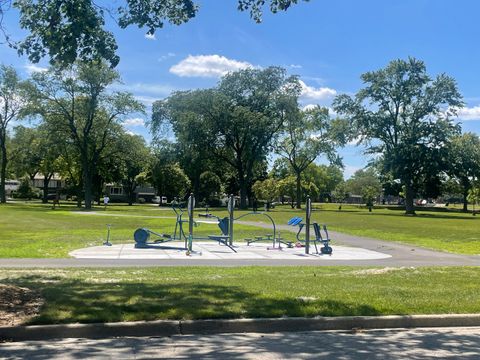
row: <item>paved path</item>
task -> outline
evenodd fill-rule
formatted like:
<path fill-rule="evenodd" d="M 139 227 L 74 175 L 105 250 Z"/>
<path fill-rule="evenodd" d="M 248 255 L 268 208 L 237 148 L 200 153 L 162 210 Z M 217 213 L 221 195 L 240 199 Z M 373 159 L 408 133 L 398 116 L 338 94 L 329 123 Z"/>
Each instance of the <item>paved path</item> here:
<path fill-rule="evenodd" d="M 11 359 L 135 359 L 158 358 L 185 359 L 368 359 L 480 359 L 480 328 L 433 328 L 429 329 L 385 330 L 354 332 L 307 332 L 260 334 L 256 333 L 177 336 L 158 338 L 151 337 L 143 338 L 118 338 L 97 340 L 71 339 L 56 341 L 35 341 L 0 344 L 0 358 Z"/>
<path fill-rule="evenodd" d="M 386 267 L 415 266 L 480 266 L 480 256 L 472 255 L 462 255 L 436 251 L 409 245 L 334 232 L 330 232 L 333 247 L 335 252 L 335 244 L 361 248 L 390 255 L 390 258 L 382 259 L 356 260 L 339 260 L 323 261 L 319 259 L 316 263 L 309 259 L 302 260 L 280 259 L 202 259 L 189 258 L 181 259 L 75 259 L 71 258 L 65 259 L 0 259 L 0 268 L 29 267 L 49 267 L 53 268 L 66 267 L 127 267 L 182 266 L 249 266 L 253 265 L 266 266 L 296 266 L 300 265 L 329 266 L 335 265 L 344 266 L 382 266 Z M 261 222 L 240 221 L 237 223 L 271 229 L 271 224 Z M 281 231 L 296 231 L 293 227 L 285 225 L 277 225 L 277 229 Z"/>

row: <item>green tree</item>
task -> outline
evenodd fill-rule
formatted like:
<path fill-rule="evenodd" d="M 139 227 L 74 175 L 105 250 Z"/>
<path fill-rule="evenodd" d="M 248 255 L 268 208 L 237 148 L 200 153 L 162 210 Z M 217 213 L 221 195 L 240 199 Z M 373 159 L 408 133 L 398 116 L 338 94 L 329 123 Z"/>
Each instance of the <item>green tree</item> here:
<path fill-rule="evenodd" d="M 7 152 L 7 132 L 12 121 L 20 119 L 21 115 L 27 105 L 27 98 L 26 83 L 21 80 L 14 68 L 10 66 L 0 65 L 0 203 L 6 203 L 5 183 L 7 172 L 7 166 L 9 159 Z"/>
<path fill-rule="evenodd" d="M 176 197 L 183 199 L 188 193 L 191 188 L 191 182 L 177 163 L 165 165 L 157 162 L 153 167 L 149 179 L 160 196 L 166 196 L 170 200 Z"/>
<path fill-rule="evenodd" d="M 178 92 L 166 99 L 154 103 L 151 125 L 153 133 L 158 133 L 165 123 L 170 123 L 179 143 L 192 144 L 208 149 L 209 153 L 235 171 L 240 191 L 240 208 L 246 208 L 249 187 L 254 177 L 254 172 L 259 163 L 263 163 L 267 155 L 273 140 L 282 127 L 288 112 L 295 106 L 298 93 L 298 80 L 294 77 L 286 77 L 286 70 L 276 67 L 270 67 L 265 69 L 247 69 L 225 75 L 218 86 L 213 89 Z"/>
<path fill-rule="evenodd" d="M 468 202 L 468 194 L 474 183 L 477 179 L 480 179 L 480 139 L 476 134 L 470 133 L 465 133 L 452 139 L 449 149 L 449 174 L 456 179 L 462 188 L 463 202 L 463 211 L 467 212 Z"/>
<path fill-rule="evenodd" d="M 12 47 L 16 48 L 21 55 L 26 54 L 31 62 L 37 63 L 40 59 L 48 55 L 52 64 L 58 64 L 65 66 L 72 64 L 77 60 L 87 61 L 96 60 L 106 60 L 113 68 L 118 64 L 119 58 L 116 52 L 117 46 L 113 33 L 105 29 L 105 16 L 113 17 L 121 29 L 133 25 L 147 29 L 147 34 L 153 34 L 167 23 L 178 25 L 185 23 L 195 16 L 199 8 L 194 0 L 164 0 L 160 1 L 146 0 L 125 0 L 110 6 L 104 6 L 100 3 L 90 0 L 2 0 L 0 4 L 0 30 L 4 30 L 2 22 L 3 16 L 12 6 L 20 12 L 20 27 L 27 31 L 28 35 L 23 40 L 16 42 L 7 37 L 7 41 Z M 267 2 L 273 13 L 286 10 L 300 0 L 238 0 L 238 10 L 243 11 L 249 11 L 253 19 L 257 22 L 261 22 L 262 10 Z"/>
<path fill-rule="evenodd" d="M 269 209 L 271 204 L 274 200 L 278 198 L 279 194 L 279 186 L 278 181 L 272 178 L 268 178 L 262 181 L 256 181 L 252 187 L 252 191 L 254 192 L 256 198 L 267 202 L 267 209 Z"/>
<path fill-rule="evenodd" d="M 43 190 L 42 203 L 48 203 L 48 192 L 50 180 L 59 170 L 60 164 L 59 165 L 61 155 L 60 146 L 59 146 L 63 139 L 57 136 L 58 134 L 50 129 L 47 123 L 43 123 L 37 129 L 37 144 L 36 148 L 41 159 L 38 165 L 38 170 L 43 176 Z"/>
<path fill-rule="evenodd" d="M 342 170 L 338 166 L 332 165 L 319 165 L 312 163 L 304 170 L 302 178 L 308 183 L 312 183 L 316 186 L 319 196 L 318 200 L 323 201 L 321 200 L 330 199 L 334 190 L 338 184 L 343 182 L 343 174 Z M 310 194 L 311 198 L 315 199 L 314 195 Z"/>
<path fill-rule="evenodd" d="M 361 77 L 366 86 L 353 97 L 346 95 L 339 95 L 334 101 L 334 109 L 354 124 L 362 143 L 368 145 L 368 153 L 383 155 L 384 172 L 389 172 L 405 186 L 406 214 L 415 214 L 413 199 L 416 192 L 420 188 L 426 173 L 434 167 L 437 169 L 442 166 L 445 158 L 445 145 L 453 135 L 459 131 L 450 118 L 463 103 L 454 80 L 443 73 L 434 79 L 427 75 L 424 62 L 411 58 L 407 60 L 394 60 L 384 69 L 365 73 Z"/>
<path fill-rule="evenodd" d="M 302 180 L 301 185 L 302 190 L 300 195 L 301 197 L 299 201 L 296 197 L 298 196 L 297 191 L 297 182 L 295 176 L 287 176 L 287 177 L 278 181 L 278 195 L 282 197 L 282 198 L 287 197 L 289 198 L 292 209 L 294 208 L 296 204 L 300 201 L 304 201 L 306 197 L 305 195 L 308 194 L 314 198 L 319 195 L 319 191 L 314 183 Z"/>
<path fill-rule="evenodd" d="M 29 178 L 25 177 L 21 180 L 21 181 L 19 186 L 16 192 L 16 196 L 17 198 L 26 199 L 31 199 L 37 197 L 37 193 L 36 193 L 34 188 L 31 185 Z"/>
<path fill-rule="evenodd" d="M 477 186 L 472 186 L 469 190 L 467 197 L 467 201 L 471 202 L 472 203 L 474 207 L 479 204 L 480 200 L 480 187 L 477 183 Z M 475 215 L 475 209 L 473 214 Z"/>
<path fill-rule="evenodd" d="M 222 183 L 220 177 L 212 171 L 204 171 L 200 176 L 199 181 L 199 185 L 198 198 L 202 200 L 204 199 L 207 203 L 211 203 L 212 200 L 216 197 L 218 198 L 222 188 Z"/>
<path fill-rule="evenodd" d="M 374 201 L 378 196 L 382 194 L 382 185 L 377 174 L 376 173 L 375 169 L 371 168 L 357 170 L 350 179 L 347 180 L 345 186 L 347 192 L 353 194 L 357 195 L 361 195 L 363 200 L 367 206 L 372 206 Z"/>
<path fill-rule="evenodd" d="M 347 192 L 346 182 L 342 181 L 337 184 L 332 192 L 332 195 L 333 201 L 343 203 L 345 200 L 349 195 L 348 190 Z"/>
<path fill-rule="evenodd" d="M 32 77 L 36 90 L 34 97 L 36 105 L 32 111 L 40 114 L 44 117 L 50 117 L 50 121 L 54 121 L 57 128 L 70 138 L 78 152 L 82 166 L 85 208 L 90 209 L 92 205 L 92 192 L 93 182 L 102 154 L 109 143 L 117 136 L 118 124 L 126 114 L 144 111 L 144 106 L 134 99 L 133 94 L 122 92 L 109 93 L 106 88 L 119 80 L 119 74 L 102 62 L 76 64 L 67 70 L 55 68 L 43 73 L 37 73 Z"/>
<path fill-rule="evenodd" d="M 125 191 L 128 199 L 128 203 L 130 206 L 133 204 L 136 187 L 145 182 L 145 176 L 142 175 L 147 171 L 151 161 L 150 156 L 150 152 L 142 136 L 123 133 L 116 140 L 116 149 L 114 156 L 115 159 L 119 168 L 119 174 L 123 188 Z"/>
<path fill-rule="evenodd" d="M 341 120 L 331 120 L 328 109 L 318 106 L 302 111 L 292 111 L 285 119 L 286 126 L 282 137 L 276 146 L 276 151 L 279 155 L 288 160 L 291 168 L 296 176 L 297 208 L 301 209 L 301 179 L 303 171 L 311 164 L 322 154 L 326 156 L 332 163 L 341 164 L 341 161 L 337 154 L 335 149 L 337 145 L 343 145 L 347 140 L 345 132 L 337 131 L 343 121 Z M 342 124 L 342 130 L 345 130 L 345 125 Z"/>
<path fill-rule="evenodd" d="M 38 129 L 33 127 L 27 127 L 20 125 L 14 128 L 14 132 L 10 144 L 11 161 L 9 162 L 10 172 L 14 174 L 16 178 L 22 178 L 26 175 L 32 180 L 39 171 L 40 163 L 42 159 L 38 146 L 39 142 Z"/>

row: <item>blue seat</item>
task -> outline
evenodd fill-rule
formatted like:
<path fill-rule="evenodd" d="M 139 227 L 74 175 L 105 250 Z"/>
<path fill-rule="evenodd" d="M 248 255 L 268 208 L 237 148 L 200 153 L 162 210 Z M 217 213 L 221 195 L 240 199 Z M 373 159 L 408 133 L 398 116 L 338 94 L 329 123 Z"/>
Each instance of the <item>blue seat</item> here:
<path fill-rule="evenodd" d="M 302 222 L 303 219 L 300 217 L 294 217 L 290 219 L 287 224 L 290 225 L 296 226 L 297 225 Z"/>

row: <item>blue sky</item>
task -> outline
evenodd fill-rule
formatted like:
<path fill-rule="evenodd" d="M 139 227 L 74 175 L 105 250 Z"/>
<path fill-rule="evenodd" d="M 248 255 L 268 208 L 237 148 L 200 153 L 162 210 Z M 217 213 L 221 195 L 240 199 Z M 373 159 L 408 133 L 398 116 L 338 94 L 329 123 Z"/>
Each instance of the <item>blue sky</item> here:
<path fill-rule="evenodd" d="M 236 0 L 202 0 L 198 16 L 182 26 L 169 26 L 157 31 L 154 38 L 145 37 L 146 30 L 131 27 L 123 31 L 109 23 L 117 38 L 121 60 L 118 68 L 124 83 L 120 88 L 130 91 L 149 106 L 152 101 L 168 96 L 171 91 L 215 86 L 222 73 L 247 66 L 265 67 L 271 65 L 283 66 L 292 74 L 300 75 L 305 84 L 302 105 L 315 104 L 329 106 L 335 94 L 356 92 L 362 85 L 359 77 L 362 73 L 384 67 L 390 60 L 414 56 L 426 62 L 428 71 L 432 76 L 444 72 L 456 79 L 467 106 L 460 114 L 463 130 L 480 133 L 480 29 L 478 22 L 480 2 L 475 0 L 408 0 L 396 1 L 374 0 L 314 0 L 294 6 L 286 12 L 274 15 L 265 12 L 262 24 L 253 23 L 248 14 L 236 11 Z M 346 176 L 367 163 L 368 159 L 362 155 L 362 150 L 352 145 L 340 150 L 346 166 Z M 28 72 L 36 69 L 24 58 L 20 58 L 10 49 L 0 46 L 0 62 L 13 65 L 26 76 Z M 128 130 L 150 137 L 143 124 L 147 117 L 132 116 L 126 123 Z M 15 39 L 22 35 L 17 26 L 15 14 L 9 13 L 6 25 Z M 36 67 L 46 66 L 43 62 Z"/>

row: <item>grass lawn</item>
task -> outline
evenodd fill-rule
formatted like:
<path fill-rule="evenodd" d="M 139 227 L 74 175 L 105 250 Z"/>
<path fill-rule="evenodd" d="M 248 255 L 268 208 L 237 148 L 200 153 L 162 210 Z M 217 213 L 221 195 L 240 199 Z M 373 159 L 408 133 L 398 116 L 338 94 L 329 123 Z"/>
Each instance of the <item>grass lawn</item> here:
<path fill-rule="evenodd" d="M 172 209 L 148 205 L 131 206 L 112 204 L 105 211 L 102 206 L 95 209 L 96 215 L 76 209 L 73 204 L 63 204 L 61 208 L 52 210 L 51 206 L 38 203 L 13 203 L 0 206 L 0 257 L 67 257 L 70 250 L 102 244 L 106 238 L 106 224 L 112 224 L 112 243 L 133 242 L 133 231 L 140 227 L 146 227 L 161 233 L 173 233 L 175 222 L 175 215 Z M 343 205 L 342 211 L 338 211 L 338 204 L 316 204 L 312 217 L 313 221 L 327 224 L 331 230 L 390 241 L 396 241 L 438 250 L 466 254 L 480 254 L 480 217 L 458 212 L 430 211 L 418 211 L 418 217 L 405 216 L 401 210 L 378 208 L 370 213 L 367 209 L 356 206 Z M 239 241 L 256 236 L 262 236 L 273 232 L 269 229 L 235 224 L 235 240 Z M 269 213 L 275 220 L 277 224 L 286 224 L 292 216 L 304 216 L 304 210 L 296 210 L 286 206 L 279 206 Z M 201 236 L 221 233 L 215 224 L 200 223 L 195 229 L 195 233 Z M 247 221 L 259 221 L 269 224 L 269 220 L 262 216 L 251 216 L 241 219 Z M 227 216 L 225 208 L 209 210 L 220 217 Z M 281 236 L 289 240 L 294 240 L 294 233 L 281 231 Z M 236 217 L 247 212 L 235 211 Z M 200 218 L 196 220 L 216 221 L 214 219 Z M 204 212 L 204 209 L 197 209 L 196 214 Z"/>
<path fill-rule="evenodd" d="M 41 270 L 37 269 L 13 270 L 3 269 L 0 273 L 0 283 L 26 287 L 36 290 L 44 297 L 45 303 L 38 316 L 30 320 L 31 324 L 107 322 L 164 319 L 246 318 L 257 317 L 310 316 L 322 315 L 327 316 L 455 313 L 480 313 L 480 294 L 477 287 L 480 282 L 480 269 L 463 267 L 449 268 L 414 268 L 290 267 L 251 267 L 231 268 L 183 267 L 179 268 L 70 269 Z"/>
<path fill-rule="evenodd" d="M 102 245 L 106 239 L 107 231 L 106 224 L 111 224 L 111 243 L 133 243 L 133 232 L 140 227 L 145 227 L 161 233 L 173 234 L 175 225 L 175 213 L 170 208 L 161 208 L 147 205 L 143 206 L 135 206 L 111 205 L 105 211 L 103 207 L 93 209 L 98 215 L 79 210 L 72 204 L 64 204 L 59 208 L 52 210 L 51 205 L 45 205 L 38 203 L 13 203 L 0 206 L 0 257 L 7 258 L 45 258 L 68 257 L 68 252 L 79 248 Z M 235 228 L 236 240 L 239 241 L 247 237 L 262 236 L 272 232 L 261 228 L 237 224 Z M 220 230 L 216 224 L 199 223 L 199 226 L 194 229 L 195 233 L 201 236 L 220 234 Z M 282 233 L 282 237 L 294 240 L 294 234 Z M 214 218 L 207 221 L 216 221 Z M 184 230 L 189 230 L 187 225 Z"/>

